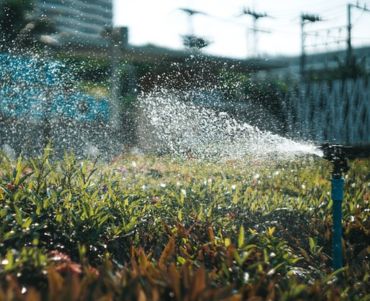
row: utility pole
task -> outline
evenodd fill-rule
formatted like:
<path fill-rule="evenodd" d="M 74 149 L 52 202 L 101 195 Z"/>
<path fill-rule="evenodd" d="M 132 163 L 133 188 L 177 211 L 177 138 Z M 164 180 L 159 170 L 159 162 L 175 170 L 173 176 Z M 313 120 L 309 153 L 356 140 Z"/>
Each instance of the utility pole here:
<path fill-rule="evenodd" d="M 209 45 L 210 43 L 207 39 L 200 37 L 196 36 L 194 31 L 193 20 L 193 16 L 196 15 L 206 15 L 206 13 L 199 11 L 187 8 L 180 8 L 180 10 L 188 15 L 188 34 L 183 36 L 183 45 L 189 48 L 193 48 L 200 49 Z"/>
<path fill-rule="evenodd" d="M 301 14 L 300 22 L 301 30 L 301 49 L 300 68 L 301 76 L 304 76 L 306 60 L 305 45 L 306 34 L 304 30 L 304 26 L 308 23 L 312 23 L 320 21 L 322 21 L 322 19 L 319 15 L 309 14 L 305 13 Z"/>
<path fill-rule="evenodd" d="M 253 56 L 257 56 L 258 54 L 258 38 L 257 33 L 260 32 L 267 32 L 269 31 L 258 29 L 257 27 L 257 23 L 259 19 L 267 17 L 272 17 L 264 13 L 259 13 L 253 10 L 244 8 L 242 12 L 242 15 L 247 15 L 252 16 L 253 20 L 253 26 L 252 30 L 253 34 Z"/>
<path fill-rule="evenodd" d="M 351 14 L 351 9 L 352 5 L 351 4 L 347 4 L 347 61 L 346 59 L 348 68 L 351 64 L 352 60 L 352 44 L 351 39 L 352 41 L 351 33 L 352 29 Z"/>
<path fill-rule="evenodd" d="M 187 8 L 181 8 L 179 9 L 188 15 L 188 34 L 190 35 L 194 35 L 193 19 L 192 19 L 194 15 L 198 14 L 205 15 L 203 12 Z"/>
<path fill-rule="evenodd" d="M 365 12 L 370 12 L 370 8 L 369 10 L 366 5 L 361 6 L 357 3 L 358 4 L 353 4 L 349 3 L 348 5 L 347 3 L 347 66 L 350 67 L 352 66 L 354 62 L 352 44 L 352 27 L 353 27 L 351 19 L 351 10 L 352 8 L 356 8 L 364 11 Z"/>

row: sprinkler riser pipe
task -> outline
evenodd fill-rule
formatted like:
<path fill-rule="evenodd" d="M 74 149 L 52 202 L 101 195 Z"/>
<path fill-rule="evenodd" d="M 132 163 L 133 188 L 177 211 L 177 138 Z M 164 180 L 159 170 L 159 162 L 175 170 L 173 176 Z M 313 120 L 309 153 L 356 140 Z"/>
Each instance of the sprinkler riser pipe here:
<path fill-rule="evenodd" d="M 342 241 L 342 203 L 344 195 L 344 179 L 341 177 L 332 177 L 332 190 L 331 194 L 333 202 L 332 210 L 333 220 L 333 227 L 332 250 L 332 264 L 334 271 L 343 267 Z"/>

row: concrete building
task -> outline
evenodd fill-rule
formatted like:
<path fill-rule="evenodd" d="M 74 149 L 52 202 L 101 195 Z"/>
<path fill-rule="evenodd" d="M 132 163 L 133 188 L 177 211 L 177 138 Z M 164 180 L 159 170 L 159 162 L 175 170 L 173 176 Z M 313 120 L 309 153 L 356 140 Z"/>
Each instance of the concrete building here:
<path fill-rule="evenodd" d="M 52 21 L 56 26 L 57 30 L 55 37 L 62 46 L 71 44 L 74 45 L 80 44 L 84 46 L 107 46 L 107 40 L 102 35 L 105 28 L 112 26 L 112 18 L 113 14 L 112 9 L 112 0 L 35 0 L 35 14 L 46 17 Z"/>

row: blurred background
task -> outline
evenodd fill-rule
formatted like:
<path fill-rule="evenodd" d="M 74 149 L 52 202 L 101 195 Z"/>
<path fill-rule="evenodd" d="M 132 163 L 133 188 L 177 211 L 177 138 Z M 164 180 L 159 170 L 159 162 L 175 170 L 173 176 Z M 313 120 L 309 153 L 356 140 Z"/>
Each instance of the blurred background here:
<path fill-rule="evenodd" d="M 220 0 L 213 1 L 209 0 L 198 1 L 184 0 L 140 1 L 116 0 L 113 2 L 114 12 L 114 24 L 120 26 L 128 26 L 131 32 L 130 43 L 140 45 L 149 43 L 179 49 L 183 46 L 181 36 L 189 33 L 189 16 L 180 8 L 188 8 L 197 12 L 192 16 L 193 30 L 196 34 L 206 37 L 212 42 L 205 51 L 211 54 L 233 57 L 244 58 L 256 55 L 271 56 L 296 56 L 300 54 L 301 48 L 301 15 L 305 13 L 319 16 L 321 20 L 306 26 L 307 36 L 306 46 L 310 48 L 310 52 L 346 49 L 348 18 L 348 4 L 357 2 L 344 0 L 304 0 L 298 1 L 288 0 L 283 3 L 272 0 L 257 1 L 233 0 L 228 1 Z M 351 14 L 353 31 L 352 42 L 357 47 L 369 45 L 370 37 L 367 29 L 370 24 L 369 14 L 365 10 L 358 8 L 351 8 Z M 254 29 L 257 29 L 257 45 L 254 45 Z M 368 1 L 358 2 L 366 9 Z M 256 16 L 258 21 L 254 23 Z"/>
<path fill-rule="evenodd" d="M 160 0 L 156 1 L 142 0 L 131 1 L 125 0 L 0 0 L 0 143 L 3 149 L 13 149 L 16 154 L 22 151 L 37 152 L 50 141 L 62 151 L 71 147 L 85 154 L 142 145 L 142 119 L 136 103 L 144 95 L 162 89 L 196 105 L 227 113 L 241 122 L 246 122 L 262 130 L 293 138 L 321 143 L 327 141 L 348 144 L 370 144 L 370 98 L 368 78 L 370 71 L 370 2 L 366 0 L 359 1 L 331 0 L 278 1 L 206 0 Z"/>

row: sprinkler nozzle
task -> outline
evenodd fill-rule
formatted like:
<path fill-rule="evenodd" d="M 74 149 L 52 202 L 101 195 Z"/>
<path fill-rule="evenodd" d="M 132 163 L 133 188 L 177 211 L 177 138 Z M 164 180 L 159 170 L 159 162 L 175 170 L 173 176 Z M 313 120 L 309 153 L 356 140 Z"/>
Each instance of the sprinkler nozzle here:
<path fill-rule="evenodd" d="M 333 177 L 341 177 L 341 175 L 349 170 L 348 159 L 348 154 L 350 153 L 351 147 L 340 145 L 336 145 L 324 144 L 320 146 L 320 148 L 323 152 L 323 158 L 333 163 Z"/>
<path fill-rule="evenodd" d="M 343 145 L 332 145 L 325 143 L 318 147 L 323 151 L 323 157 L 334 164 L 333 176 L 339 176 L 343 173 L 348 172 L 349 168 L 347 160 L 349 159 L 362 158 L 366 158 L 370 157 L 370 144 L 364 145 L 345 146 Z"/>

